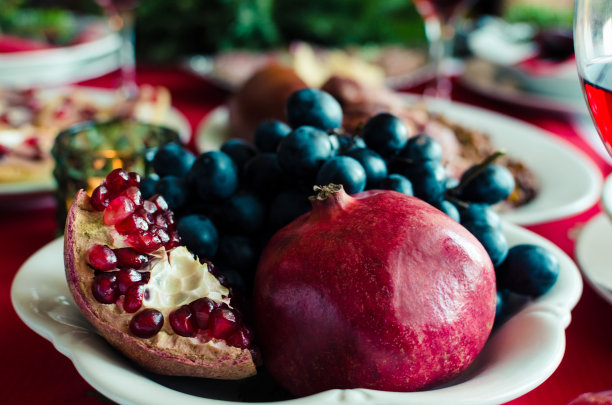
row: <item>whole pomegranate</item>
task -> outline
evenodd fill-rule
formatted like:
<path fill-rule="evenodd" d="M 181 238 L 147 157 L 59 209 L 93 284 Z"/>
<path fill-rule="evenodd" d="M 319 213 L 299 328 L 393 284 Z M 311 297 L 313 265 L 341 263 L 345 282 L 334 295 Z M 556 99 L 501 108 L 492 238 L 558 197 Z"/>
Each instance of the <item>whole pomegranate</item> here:
<path fill-rule="evenodd" d="M 216 278 L 210 263 L 200 261 L 183 246 L 177 232 L 173 214 L 162 197 L 157 195 L 143 201 L 139 188 L 141 176 L 118 169 L 109 174 L 101 185 L 95 189 L 90 197 L 82 190 L 78 192 L 71 206 L 66 223 L 64 252 L 67 281 L 75 301 L 83 314 L 107 341 L 144 368 L 162 374 L 227 379 L 239 379 L 256 374 L 251 331 L 245 325 L 239 312 L 232 305 L 230 290 Z"/>
<path fill-rule="evenodd" d="M 484 248 L 466 229 L 436 209 L 416 198 L 392 191 L 372 190 L 348 196 L 339 185 L 315 187 L 317 194 L 311 198 L 313 209 L 283 228 L 273 236 L 261 256 L 256 275 L 254 297 L 255 320 L 265 365 L 280 384 L 298 397 L 334 388 L 366 388 L 391 391 L 413 391 L 435 386 L 451 379 L 467 367 L 482 349 L 492 328 L 495 313 L 496 289 L 493 266 Z"/>

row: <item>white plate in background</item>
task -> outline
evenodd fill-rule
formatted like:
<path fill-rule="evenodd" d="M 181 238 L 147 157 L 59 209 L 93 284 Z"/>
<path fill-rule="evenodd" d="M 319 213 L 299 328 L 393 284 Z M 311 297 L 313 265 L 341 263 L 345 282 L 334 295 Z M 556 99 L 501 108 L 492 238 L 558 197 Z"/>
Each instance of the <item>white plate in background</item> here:
<path fill-rule="evenodd" d="M 291 405 L 385 404 L 390 405 L 454 405 L 458 403 L 476 405 L 495 405 L 509 401 L 528 392 L 546 380 L 559 365 L 565 351 L 565 330 L 571 319 L 570 313 L 582 293 L 581 275 L 572 260 L 551 242 L 531 232 L 504 221 L 503 230 L 511 246 L 521 243 L 531 243 L 545 247 L 560 260 L 560 275 L 552 289 L 543 296 L 530 302 L 519 312 L 494 331 L 475 363 L 456 379 L 441 387 L 423 392 L 407 393 L 386 392 L 363 389 L 326 391 L 312 396 L 287 401 L 269 402 L 280 398 L 266 396 L 257 398 L 262 404 Z M 265 394 L 271 383 L 253 384 L 254 380 L 238 381 L 222 381 L 180 377 L 157 376 L 143 371 L 132 364 L 93 330 L 75 305 L 66 283 L 63 260 L 63 239 L 57 239 L 41 249 L 25 262 L 14 279 L 11 290 L 12 303 L 19 317 L 35 332 L 52 342 L 57 350 L 69 358 L 83 378 L 97 390 L 112 400 L 122 404 L 152 405 L 174 403 L 186 405 L 221 405 L 240 401 L 254 389 Z"/>

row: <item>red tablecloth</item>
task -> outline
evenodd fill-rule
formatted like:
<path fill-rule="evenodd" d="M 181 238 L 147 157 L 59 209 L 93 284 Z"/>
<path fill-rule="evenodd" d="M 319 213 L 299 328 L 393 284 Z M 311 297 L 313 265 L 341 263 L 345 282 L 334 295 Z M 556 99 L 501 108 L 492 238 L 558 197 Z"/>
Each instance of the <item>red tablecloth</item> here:
<path fill-rule="evenodd" d="M 0 400 L 7 404 L 95 404 L 107 402 L 82 379 L 68 359 L 54 349 L 53 345 L 26 327 L 15 314 L 10 302 L 10 290 L 12 279 L 23 262 L 37 250 L 56 236 L 57 229 L 52 208 L 25 209 L 0 208 L 0 277 L 1 299 L 0 324 L 4 332 L 0 336 L 0 346 L 2 374 L 0 381 Z M 562 363 L 550 378 L 534 390 L 510 403 L 516 405 L 564 404 L 582 392 L 612 389 L 612 308 L 585 283 L 583 296 L 572 314 L 572 321 L 567 330 L 567 348 Z M 139 82 L 168 86 L 172 94 L 173 103 L 187 118 L 193 129 L 201 120 L 214 107 L 224 102 L 228 94 L 203 80 L 174 68 L 156 68 L 145 68 L 139 71 Z M 612 169 L 596 155 L 573 130 L 566 117 L 548 112 L 532 110 L 483 99 L 462 89 L 455 89 L 455 99 L 495 110 L 541 127 L 572 143 L 591 157 L 606 176 Z M 585 212 L 570 218 L 530 227 L 529 229 L 553 241 L 570 256 L 574 257 L 576 230 L 601 210 L 597 205 Z M 101 80 L 90 83 L 96 85 L 105 85 L 108 81 Z M 563 187 L 563 179 L 559 179 L 559 187 Z"/>

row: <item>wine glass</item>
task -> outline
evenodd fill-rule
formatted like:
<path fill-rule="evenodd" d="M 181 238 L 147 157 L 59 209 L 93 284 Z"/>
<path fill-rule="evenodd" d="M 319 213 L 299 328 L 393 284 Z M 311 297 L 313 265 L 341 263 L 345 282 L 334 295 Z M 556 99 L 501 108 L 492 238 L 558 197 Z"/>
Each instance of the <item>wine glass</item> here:
<path fill-rule="evenodd" d="M 593 120 L 600 136 L 608 152 L 612 155 L 612 2 L 608 0 L 575 0 L 574 27 L 574 47 L 578 73 L 583 86 L 583 92 Z"/>
<path fill-rule="evenodd" d="M 103 9 L 109 20 L 110 25 L 112 29 L 119 33 L 121 40 L 121 47 L 119 51 L 120 77 L 119 91 L 121 95 L 127 99 L 135 99 L 138 94 L 138 87 L 136 83 L 135 58 L 133 25 L 134 19 L 134 10 L 139 0 L 95 0 Z"/>
<path fill-rule="evenodd" d="M 429 51 L 431 60 L 435 73 L 434 87 L 431 91 L 435 97 L 446 99 L 450 99 L 451 87 L 451 83 L 445 68 L 445 62 L 452 54 L 452 47 L 455 34 L 455 23 L 458 16 L 473 0 L 413 0 L 414 3 L 425 24 L 425 31 L 427 39 L 429 43 Z"/>

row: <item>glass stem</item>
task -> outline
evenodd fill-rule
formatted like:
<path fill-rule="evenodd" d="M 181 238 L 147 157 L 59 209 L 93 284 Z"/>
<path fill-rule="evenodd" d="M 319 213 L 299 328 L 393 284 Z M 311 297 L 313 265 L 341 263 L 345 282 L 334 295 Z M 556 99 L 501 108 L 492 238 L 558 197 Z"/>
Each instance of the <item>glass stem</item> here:
<path fill-rule="evenodd" d="M 433 87 L 426 89 L 425 93 L 437 98 L 450 99 L 452 87 L 449 75 L 447 73 L 448 60 L 452 55 L 452 50 L 454 34 L 454 26 L 448 21 L 442 21 L 437 18 L 428 18 L 425 22 L 426 35 L 430 45 L 429 50 L 431 63 L 433 67 L 435 75 Z"/>
<path fill-rule="evenodd" d="M 121 47 L 119 55 L 120 61 L 120 81 L 119 90 L 122 96 L 128 99 L 136 98 L 138 93 L 138 88 L 136 82 L 135 56 L 134 41 L 134 32 L 133 28 L 134 14 L 132 10 L 118 12 L 118 16 L 121 21 L 119 32 L 121 39 Z"/>

